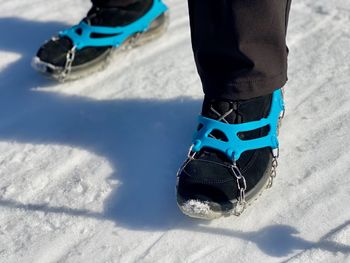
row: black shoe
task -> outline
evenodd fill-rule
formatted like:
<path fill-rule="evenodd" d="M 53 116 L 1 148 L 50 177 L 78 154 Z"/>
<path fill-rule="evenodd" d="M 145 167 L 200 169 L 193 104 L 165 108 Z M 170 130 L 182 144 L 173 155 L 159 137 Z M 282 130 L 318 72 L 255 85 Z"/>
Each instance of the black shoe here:
<path fill-rule="evenodd" d="M 189 157 L 178 173 L 177 178 L 177 203 L 182 212 L 192 217 L 206 219 L 212 219 L 233 214 L 239 215 L 244 210 L 246 205 L 256 197 L 270 183 L 271 175 L 274 176 L 274 170 L 277 166 L 277 162 L 270 147 L 267 147 L 258 149 L 245 151 L 235 163 L 224 153 L 210 148 L 203 148 L 197 153 L 189 153 Z M 203 104 L 202 115 L 208 118 L 231 124 L 237 124 L 255 121 L 268 117 L 272 103 L 273 94 L 265 96 L 259 97 L 247 100 L 233 101 L 222 101 L 212 100 L 206 97 Z M 270 127 L 266 126 L 262 128 L 237 134 L 241 140 L 249 140 L 263 137 L 269 133 Z M 218 130 L 214 130 L 209 136 L 218 140 L 227 141 L 224 134 Z M 240 191 L 238 185 L 245 190 Z M 238 181 L 237 178 L 241 177 Z"/>
<path fill-rule="evenodd" d="M 114 46 L 89 46 L 75 51 L 72 63 L 69 66 L 69 73 L 66 69 L 67 65 L 67 56 L 73 47 L 73 43 L 71 39 L 65 36 L 61 37 L 56 36 L 41 46 L 33 60 L 33 67 L 40 72 L 59 80 L 76 79 L 88 75 L 101 69 L 106 65 L 107 59 L 111 54 Z M 93 6 L 83 21 L 92 26 L 114 27 L 121 26 L 125 26 L 136 21 L 145 15 L 149 11 L 153 4 L 153 0 L 144 1 L 129 5 L 125 7 L 103 7 Z M 144 44 L 160 36 L 166 30 L 168 18 L 167 13 L 163 13 L 155 19 L 149 27 L 147 31 L 130 36 L 122 45 L 115 50 L 120 51 Z M 95 36 L 95 38 L 104 37 L 104 35 L 99 36 Z"/>

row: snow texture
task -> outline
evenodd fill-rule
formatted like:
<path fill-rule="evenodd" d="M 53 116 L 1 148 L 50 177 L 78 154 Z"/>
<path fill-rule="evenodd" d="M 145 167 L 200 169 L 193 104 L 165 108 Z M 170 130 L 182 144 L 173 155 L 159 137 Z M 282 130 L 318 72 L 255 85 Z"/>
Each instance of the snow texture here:
<path fill-rule="evenodd" d="M 188 200 L 181 206 L 184 213 L 190 215 L 204 216 L 208 216 L 211 211 L 210 207 L 208 202 L 203 202 L 199 200 Z"/>
<path fill-rule="evenodd" d="M 293 2 L 288 39 L 290 49 L 289 82 L 285 89 L 286 93 L 287 112 L 280 135 L 281 148 L 278 175 L 273 188 L 265 193 L 239 218 L 229 217 L 209 222 L 186 217 L 178 209 L 174 192 L 177 170 L 183 161 L 190 143 L 203 96 L 192 56 L 186 1 L 174 0 L 166 1 L 171 9 L 169 30 L 161 39 L 125 54 L 102 72 L 78 81 L 59 84 L 44 78 L 30 68 L 30 62 L 40 44 L 54 33 L 79 21 L 89 8 L 89 0 L 65 0 L 55 1 L 33 0 L 0 0 L 0 262 L 271 262 L 350 262 L 350 51 L 350 2 L 346 0 L 301 0 Z"/>

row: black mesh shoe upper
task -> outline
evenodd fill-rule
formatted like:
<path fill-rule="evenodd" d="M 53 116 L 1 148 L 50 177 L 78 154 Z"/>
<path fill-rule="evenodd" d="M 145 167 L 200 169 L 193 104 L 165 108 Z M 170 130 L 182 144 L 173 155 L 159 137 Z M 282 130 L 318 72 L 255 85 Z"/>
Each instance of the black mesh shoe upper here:
<path fill-rule="evenodd" d="M 184 200 L 191 200 L 212 201 L 220 204 L 238 198 L 238 191 L 236 179 L 230 170 L 229 165 L 233 163 L 225 154 L 208 148 L 203 148 L 200 152 L 196 154 L 195 159 L 188 163 L 188 164 L 179 175 L 178 182 L 178 194 Z M 224 114 L 230 112 L 225 118 L 226 122 L 235 124 L 259 120 L 264 117 L 267 117 L 269 113 L 272 99 L 272 95 L 265 96 L 252 99 L 232 102 L 226 101 L 216 101 L 206 97 L 203 104 L 202 116 L 217 119 Z M 271 148 L 263 148 L 244 152 L 236 163 L 247 182 L 247 192 L 253 189 L 262 178 L 268 169 L 272 159 Z M 262 137 L 268 133 L 270 127 L 265 127 L 260 129 L 239 134 L 240 139 L 252 139 Z M 213 136 L 218 139 L 224 139 L 220 133 L 212 133 Z"/>
<path fill-rule="evenodd" d="M 86 18 L 82 19 L 86 22 L 92 25 L 99 26 L 110 26 L 108 27 L 123 26 L 132 23 L 145 14 L 152 6 L 153 0 L 147 0 L 126 6 L 118 7 L 110 7 L 106 8 L 93 6 L 88 13 Z M 42 61 L 60 67 L 64 67 L 66 60 L 66 54 L 72 47 L 72 41 L 66 37 L 61 37 L 63 38 L 52 39 L 39 48 L 37 56 Z M 93 60 L 106 52 L 111 47 L 86 47 L 76 52 L 74 61 L 73 62 L 73 66 L 81 65 Z"/>

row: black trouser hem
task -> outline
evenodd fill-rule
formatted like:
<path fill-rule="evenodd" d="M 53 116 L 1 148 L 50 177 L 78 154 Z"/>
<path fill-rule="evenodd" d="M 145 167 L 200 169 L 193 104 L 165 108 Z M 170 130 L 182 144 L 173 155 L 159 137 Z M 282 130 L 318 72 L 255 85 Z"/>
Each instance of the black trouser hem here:
<path fill-rule="evenodd" d="M 223 83 L 218 80 L 206 78 L 207 79 L 202 79 L 203 88 L 205 95 L 213 99 L 226 100 L 242 100 L 249 99 L 270 94 L 276 90 L 282 88 L 286 83 L 288 79 L 286 73 L 281 74 L 271 78 L 259 80 L 253 80 L 241 82 L 229 82 Z"/>

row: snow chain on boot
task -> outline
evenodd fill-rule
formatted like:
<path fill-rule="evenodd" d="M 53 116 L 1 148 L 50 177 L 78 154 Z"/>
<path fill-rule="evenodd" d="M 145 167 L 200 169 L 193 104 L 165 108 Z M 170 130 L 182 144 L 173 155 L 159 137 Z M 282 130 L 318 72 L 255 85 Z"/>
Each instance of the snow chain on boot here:
<path fill-rule="evenodd" d="M 237 185 L 239 192 L 238 203 L 237 203 L 233 212 L 234 215 L 236 216 L 240 216 L 244 211 L 247 205 L 245 194 L 247 187 L 246 179 L 245 178 L 240 171 L 240 170 L 237 166 L 235 160 L 231 166 L 231 168 L 232 174 L 236 177 Z"/>
<path fill-rule="evenodd" d="M 276 169 L 278 165 L 277 159 L 279 154 L 278 129 L 285 110 L 282 89 L 278 89 L 273 92 L 270 112 L 267 117 L 259 120 L 238 124 L 230 124 L 225 118 L 234 110 L 233 108 L 222 115 L 212 107 L 211 108 L 218 118 L 216 119 L 207 118 L 203 116 L 199 116 L 200 127 L 195 133 L 193 139 L 193 145 L 191 146 L 188 158 L 181 169 L 184 169 L 190 161 L 194 159 L 195 155 L 204 148 L 209 148 L 217 150 L 227 155 L 228 158 L 232 160 L 232 165 L 228 167 L 236 179 L 238 191 L 238 201 L 233 211 L 234 215 L 238 216 L 242 214 L 247 206 L 246 195 L 247 185 L 246 180 L 237 166 L 236 162 L 240 157 L 242 153 L 248 150 L 253 150 L 261 148 L 270 147 L 272 151 L 273 158 L 271 171 L 267 185 L 267 189 L 271 187 L 276 176 Z M 271 128 L 267 135 L 259 138 L 248 140 L 241 140 L 238 135 L 241 132 L 245 132 L 262 128 L 268 125 Z M 222 140 L 213 136 L 212 132 L 217 130 L 225 135 L 227 140 Z"/>
<path fill-rule="evenodd" d="M 70 74 L 73 62 L 75 58 L 76 50 L 76 46 L 74 46 L 67 52 L 65 66 L 59 78 L 60 81 L 64 82 L 68 75 Z"/>
<path fill-rule="evenodd" d="M 140 37 L 140 33 L 147 31 L 154 20 L 162 14 L 166 12 L 169 8 L 160 0 L 154 0 L 150 9 L 141 17 L 132 23 L 122 26 L 111 27 L 105 26 L 97 26 L 91 25 L 89 21 L 83 20 L 78 24 L 68 29 L 64 30 L 59 33 L 59 37 L 67 37 L 72 41 L 73 47 L 67 54 L 65 66 L 59 78 L 61 81 L 65 80 L 71 71 L 72 65 L 75 55 L 76 50 L 80 50 L 86 47 L 111 47 L 118 48 L 122 46 L 124 42 L 128 40 L 131 37 L 129 45 L 135 45 L 135 41 Z M 104 37 L 92 37 L 97 34 Z"/>
<path fill-rule="evenodd" d="M 277 155 L 275 151 L 273 151 L 273 155 L 271 171 L 268 184 L 267 184 L 266 188 L 268 189 L 272 187 L 273 185 L 274 179 L 275 179 L 277 174 L 278 160 L 279 155 L 279 151 L 277 148 Z"/>
<path fill-rule="evenodd" d="M 279 148 L 272 150 L 272 154 L 273 156 L 271 172 L 270 176 L 269 181 L 266 187 L 268 189 L 272 187 L 273 185 L 274 179 L 276 178 L 277 172 L 278 163 L 279 153 Z M 285 107 L 283 107 L 283 109 L 279 117 L 277 132 L 279 135 L 280 126 L 281 128 L 282 121 L 285 115 Z M 282 98 L 284 101 L 284 90 L 282 87 L 281 92 Z"/>

